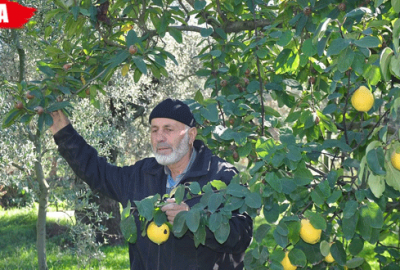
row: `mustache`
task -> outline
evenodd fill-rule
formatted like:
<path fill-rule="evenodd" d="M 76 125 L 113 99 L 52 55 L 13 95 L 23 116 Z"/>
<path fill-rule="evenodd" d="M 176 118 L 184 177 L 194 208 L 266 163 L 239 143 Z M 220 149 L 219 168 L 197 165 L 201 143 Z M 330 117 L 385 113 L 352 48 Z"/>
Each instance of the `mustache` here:
<path fill-rule="evenodd" d="M 173 147 L 167 143 L 158 143 L 156 146 L 156 150 L 160 148 L 169 148 L 173 149 Z"/>

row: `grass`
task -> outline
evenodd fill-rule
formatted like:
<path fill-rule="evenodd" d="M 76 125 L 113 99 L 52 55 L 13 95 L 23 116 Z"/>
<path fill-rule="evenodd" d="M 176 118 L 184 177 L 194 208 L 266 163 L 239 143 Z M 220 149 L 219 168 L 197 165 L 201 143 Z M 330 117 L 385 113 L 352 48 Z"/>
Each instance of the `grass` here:
<path fill-rule="evenodd" d="M 6 269 L 15 270 L 20 269 L 28 270 L 38 269 L 36 245 L 36 231 L 37 213 L 36 209 L 12 209 L 7 211 L 0 209 L 0 261 L 1 269 L 8 270 Z M 98 260 L 94 259 L 89 262 L 86 267 L 82 267 L 82 258 L 77 258 L 76 253 L 69 247 L 65 243 L 65 239 L 68 239 L 68 232 L 65 231 L 65 226 L 69 219 L 62 219 L 58 222 L 53 219 L 47 219 L 47 225 L 48 239 L 46 245 L 46 249 L 48 268 L 53 269 L 129 269 L 129 262 L 128 249 L 127 245 L 115 246 L 102 246 L 100 249 L 105 255 L 102 260 Z"/>

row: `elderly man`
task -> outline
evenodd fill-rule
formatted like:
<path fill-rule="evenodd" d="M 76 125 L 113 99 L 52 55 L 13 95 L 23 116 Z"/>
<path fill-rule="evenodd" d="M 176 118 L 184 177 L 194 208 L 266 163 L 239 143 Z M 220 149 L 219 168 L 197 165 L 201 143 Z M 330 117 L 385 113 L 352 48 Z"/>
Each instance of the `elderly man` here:
<path fill-rule="evenodd" d="M 151 195 L 167 193 L 179 184 L 196 181 L 202 186 L 213 180 L 221 180 L 228 184 L 237 171 L 231 164 L 212 154 L 202 141 L 196 140 L 197 130 L 195 126 L 195 120 L 188 106 L 179 100 L 166 99 L 157 105 L 151 113 L 149 118 L 151 134 L 151 143 L 155 158 L 145 158 L 130 166 L 118 167 L 108 163 L 105 158 L 99 157 L 97 151 L 86 143 L 84 139 L 76 132 L 65 115 L 60 111 L 52 113 L 53 124 L 50 128 L 60 153 L 66 160 L 77 175 L 89 185 L 91 189 L 99 191 L 121 203 L 125 206 L 128 201 L 141 200 Z M 130 268 L 136 270 L 154 270 L 158 269 L 173 270 L 212 270 L 217 269 L 224 270 L 243 269 L 243 261 L 244 253 L 251 241 L 252 235 L 252 220 L 248 215 L 235 213 L 230 220 L 230 226 L 231 230 L 227 241 L 223 244 L 218 243 L 211 232 L 207 231 L 205 245 L 200 245 L 196 249 L 191 231 L 179 239 L 171 235 L 167 241 L 159 246 L 151 241 L 146 237 L 139 236 L 135 244 L 129 244 Z M 189 200 L 185 203 L 176 204 L 172 197 L 162 209 L 166 214 L 169 222 L 173 223 L 176 215 L 181 211 L 187 211 L 195 204 L 196 200 Z M 140 227 L 139 222 L 136 216 L 136 222 Z"/>

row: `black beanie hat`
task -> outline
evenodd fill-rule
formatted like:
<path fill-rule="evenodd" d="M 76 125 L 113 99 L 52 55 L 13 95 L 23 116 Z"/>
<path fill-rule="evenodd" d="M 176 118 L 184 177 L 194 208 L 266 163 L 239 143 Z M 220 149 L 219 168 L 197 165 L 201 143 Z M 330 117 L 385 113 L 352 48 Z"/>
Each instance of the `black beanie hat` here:
<path fill-rule="evenodd" d="M 185 124 L 190 127 L 195 127 L 196 122 L 192 113 L 189 108 L 186 104 L 179 100 L 173 100 L 168 98 L 157 105 L 153 110 L 150 115 L 149 120 L 149 124 L 153 118 L 167 118 L 175 120 Z"/>

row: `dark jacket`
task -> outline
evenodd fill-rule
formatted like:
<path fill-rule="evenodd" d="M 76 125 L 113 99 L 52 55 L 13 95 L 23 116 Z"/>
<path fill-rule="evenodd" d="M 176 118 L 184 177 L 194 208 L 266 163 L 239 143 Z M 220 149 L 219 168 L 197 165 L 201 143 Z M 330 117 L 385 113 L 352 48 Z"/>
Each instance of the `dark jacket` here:
<path fill-rule="evenodd" d="M 193 235 L 189 232 L 181 238 L 174 237 L 172 233 L 167 242 L 160 245 L 155 244 L 146 237 L 140 236 L 140 225 L 136 217 L 139 232 L 137 242 L 129 245 L 129 252 L 131 269 L 138 270 L 190 270 L 194 269 L 205 270 L 212 270 L 217 269 L 224 270 L 243 269 L 243 262 L 244 253 L 251 241 L 252 235 L 252 220 L 247 214 L 234 214 L 230 221 L 231 231 L 227 241 L 222 245 L 217 242 L 209 230 L 208 230 L 205 245 L 200 245 L 196 248 L 194 244 Z M 99 157 L 97 151 L 85 142 L 85 141 L 73 128 L 71 124 L 55 134 L 54 138 L 60 153 L 64 157 L 76 174 L 90 186 L 92 190 L 97 190 L 121 203 L 125 207 L 128 201 L 140 200 L 154 194 L 165 194 L 167 177 L 163 166 L 158 164 L 154 158 L 146 158 L 130 166 L 118 167 L 108 163 L 104 157 Z M 216 156 L 200 141 L 195 141 L 194 146 L 198 152 L 197 156 L 193 164 L 180 183 L 198 181 L 201 187 L 211 180 L 221 180 L 228 184 L 237 171 L 232 165 Z M 196 201 L 190 200 L 186 203 L 191 207 Z"/>

